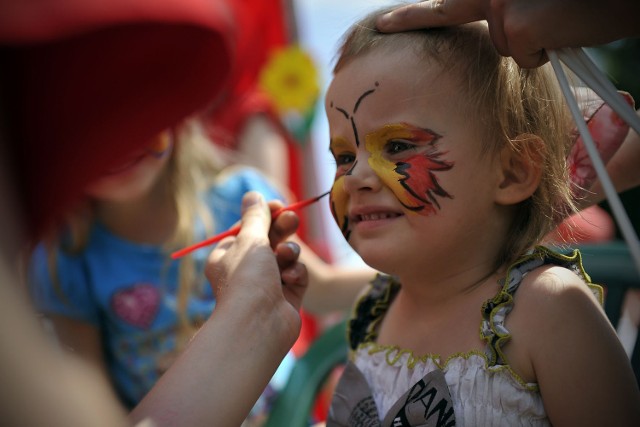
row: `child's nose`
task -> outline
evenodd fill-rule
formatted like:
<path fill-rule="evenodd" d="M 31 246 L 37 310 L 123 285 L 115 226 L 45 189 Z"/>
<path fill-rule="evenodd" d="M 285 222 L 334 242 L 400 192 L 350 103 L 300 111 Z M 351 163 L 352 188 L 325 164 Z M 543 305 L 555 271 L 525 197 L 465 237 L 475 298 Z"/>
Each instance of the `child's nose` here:
<path fill-rule="evenodd" d="M 369 164 L 369 156 L 358 156 L 353 166 L 345 176 L 345 189 L 350 192 L 357 191 L 375 191 L 381 187 L 381 181 L 376 173 Z"/>

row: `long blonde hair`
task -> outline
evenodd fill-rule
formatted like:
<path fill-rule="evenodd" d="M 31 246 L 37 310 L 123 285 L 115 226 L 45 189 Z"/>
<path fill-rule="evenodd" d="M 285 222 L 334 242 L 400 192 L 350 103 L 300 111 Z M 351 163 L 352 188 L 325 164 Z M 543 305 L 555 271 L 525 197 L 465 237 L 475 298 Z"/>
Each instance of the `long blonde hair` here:
<path fill-rule="evenodd" d="M 375 28 L 376 17 L 392 8 L 385 8 L 369 15 L 355 25 L 344 35 L 333 72 L 337 72 L 355 59 L 375 50 L 391 51 L 409 49 L 424 61 L 435 61 L 444 70 L 457 76 L 468 101 L 467 106 L 461 106 L 479 118 L 485 130 L 482 140 L 484 153 L 497 153 L 507 145 L 527 161 L 541 162 L 542 178 L 539 186 L 531 197 L 519 204 L 503 249 L 496 261 L 497 265 L 512 262 L 540 241 L 569 213 L 576 211 L 570 191 L 567 158 L 572 144 L 571 121 L 560 90 L 549 64 L 535 69 L 522 69 L 512 59 L 499 55 L 491 40 L 486 23 L 475 23 L 453 27 L 429 29 L 397 33 L 380 33 Z M 522 139 L 521 135 L 533 135 L 538 138 Z"/>
<path fill-rule="evenodd" d="M 170 263 L 169 253 L 177 249 L 193 244 L 195 224 L 199 221 L 203 224 L 207 234 L 212 234 L 214 228 L 214 219 L 201 198 L 202 192 L 210 186 L 228 161 L 227 153 L 215 147 L 207 137 L 200 122 L 196 119 L 188 119 L 176 128 L 166 131 L 174 141 L 174 148 L 166 166 L 177 216 L 177 223 L 172 236 L 163 245 L 163 251 L 167 253 L 167 261 L 163 271 L 164 276 Z M 67 299 L 60 288 L 57 268 L 58 251 L 70 254 L 81 253 L 86 247 L 95 218 L 93 205 L 90 200 L 85 200 L 68 215 L 64 224 L 44 240 L 47 251 L 47 261 L 52 281 L 58 295 L 63 300 Z M 177 313 L 179 321 L 178 348 L 182 348 L 193 334 L 198 325 L 192 325 L 187 315 L 187 308 L 190 296 L 196 287 L 201 285 L 205 277 L 197 270 L 193 256 L 184 256 L 178 266 Z"/>

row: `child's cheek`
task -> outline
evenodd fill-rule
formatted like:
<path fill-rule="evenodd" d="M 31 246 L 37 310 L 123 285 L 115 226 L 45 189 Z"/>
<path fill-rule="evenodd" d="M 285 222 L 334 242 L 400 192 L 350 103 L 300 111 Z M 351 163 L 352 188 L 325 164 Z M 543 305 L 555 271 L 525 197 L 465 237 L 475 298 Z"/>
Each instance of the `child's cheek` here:
<path fill-rule="evenodd" d="M 411 191 L 406 187 L 405 183 L 409 177 L 404 174 L 406 166 L 410 164 L 405 162 L 395 163 L 386 159 L 376 145 L 367 142 L 367 148 L 370 153 L 368 163 L 371 168 L 379 178 L 394 194 L 401 204 L 411 212 L 419 211 L 425 204 L 412 195 Z M 416 174 L 428 173 L 428 170 L 417 170 L 413 169 L 412 172 Z"/>
<path fill-rule="evenodd" d="M 350 227 L 348 216 L 348 194 L 344 188 L 344 174 L 336 176 L 330 195 L 330 208 L 333 216 L 344 237 L 349 241 Z"/>

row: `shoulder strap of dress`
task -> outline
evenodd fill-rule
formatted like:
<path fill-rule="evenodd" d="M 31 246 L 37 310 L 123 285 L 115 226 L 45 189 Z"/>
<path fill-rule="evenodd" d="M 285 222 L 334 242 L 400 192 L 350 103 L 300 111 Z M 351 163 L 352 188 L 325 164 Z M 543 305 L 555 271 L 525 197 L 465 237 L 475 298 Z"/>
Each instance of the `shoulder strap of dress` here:
<path fill-rule="evenodd" d="M 357 301 L 352 315 L 348 325 L 347 333 L 351 350 L 355 350 L 361 343 L 373 341 L 377 338 L 377 325 L 381 321 L 400 288 L 400 284 L 391 276 L 381 274 L 377 274 L 366 293 Z"/>
<path fill-rule="evenodd" d="M 508 269 L 500 291 L 495 297 L 485 302 L 482 308 L 481 338 L 488 343 L 485 350 L 490 366 L 508 364 L 502 350 L 503 345 L 510 340 L 511 336 L 505 325 L 506 317 L 513 307 L 513 298 L 524 277 L 533 270 L 543 265 L 556 265 L 569 269 L 581 278 L 602 304 L 603 300 L 603 291 L 601 286 L 593 284 L 590 278 L 583 268 L 580 251 L 576 250 L 569 254 L 561 254 L 543 246 L 539 246 L 518 260 Z"/>

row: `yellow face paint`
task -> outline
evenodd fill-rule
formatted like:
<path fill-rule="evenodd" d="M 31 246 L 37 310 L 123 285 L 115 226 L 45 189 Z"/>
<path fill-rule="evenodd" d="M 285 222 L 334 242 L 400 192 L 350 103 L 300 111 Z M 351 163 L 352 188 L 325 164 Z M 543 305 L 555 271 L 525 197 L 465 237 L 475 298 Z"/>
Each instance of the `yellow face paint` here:
<path fill-rule="evenodd" d="M 449 170 L 454 164 L 440 159 L 442 154 L 435 148 L 435 142 L 440 138 L 437 134 L 429 130 L 403 123 L 387 125 L 365 136 L 365 147 L 370 154 L 369 165 L 386 185 L 392 190 L 403 206 L 411 212 L 415 212 L 425 215 L 433 214 L 439 205 L 434 196 L 451 197 L 439 184 L 433 172 Z"/>
<path fill-rule="evenodd" d="M 454 164 L 441 159 L 442 153 L 437 150 L 435 144 L 439 137 L 435 132 L 404 123 L 387 125 L 365 136 L 365 148 L 370 154 L 368 164 L 385 185 L 392 190 L 402 205 L 410 212 L 425 215 L 434 214 L 439 206 L 436 196 L 452 198 L 440 185 L 434 173 L 449 170 Z M 349 175 L 356 163 L 356 148 L 344 138 L 333 138 L 330 147 L 338 166 L 331 193 L 331 211 L 342 232 L 348 240 L 350 228 L 347 212 L 349 196 L 344 187 L 345 176 Z"/>
<path fill-rule="evenodd" d="M 346 162 L 351 158 L 355 158 L 355 152 L 353 147 L 346 139 L 340 138 L 335 138 L 331 140 L 330 149 L 337 163 L 337 169 L 330 195 L 330 208 L 336 222 L 348 241 L 349 225 L 347 212 L 348 200 L 349 196 L 344 187 L 344 177 L 349 173 L 354 164 Z"/>
<path fill-rule="evenodd" d="M 344 188 L 344 175 L 336 178 L 332 187 L 330 195 L 330 206 L 332 214 L 342 233 L 348 240 L 350 231 L 349 220 L 347 213 L 348 199 L 349 197 Z"/>

